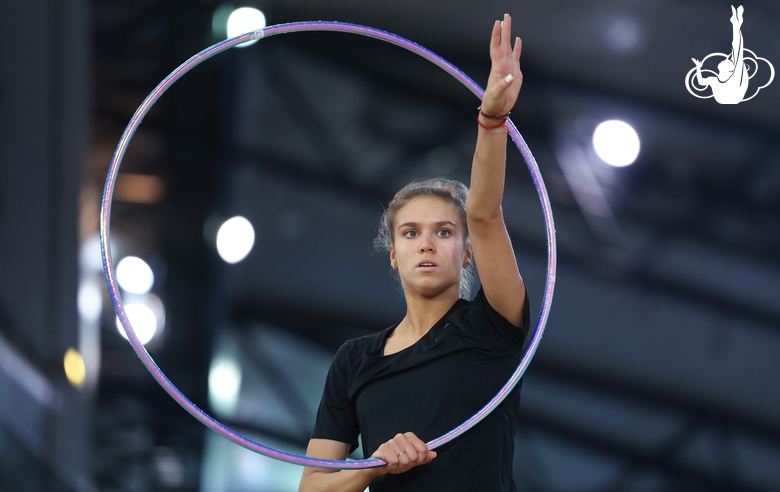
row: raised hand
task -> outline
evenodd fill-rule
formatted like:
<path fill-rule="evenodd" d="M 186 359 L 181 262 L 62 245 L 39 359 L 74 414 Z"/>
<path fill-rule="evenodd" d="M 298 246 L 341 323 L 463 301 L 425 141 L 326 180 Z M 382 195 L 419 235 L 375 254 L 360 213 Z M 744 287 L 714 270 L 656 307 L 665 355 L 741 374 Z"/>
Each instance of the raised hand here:
<path fill-rule="evenodd" d="M 522 75 L 519 64 L 522 43 L 519 37 L 515 39 L 514 46 L 512 46 L 511 29 L 511 17 L 505 13 L 503 21 L 497 21 L 493 27 L 490 44 L 491 69 L 482 103 L 482 113 L 491 116 L 507 114 L 515 105 L 522 83 Z"/>
<path fill-rule="evenodd" d="M 387 467 L 378 469 L 390 474 L 398 474 L 403 473 L 417 466 L 431 462 L 435 457 L 437 453 L 428 450 L 426 444 L 421 440 L 412 432 L 407 432 L 403 434 L 398 434 L 392 439 L 381 445 L 371 457 L 379 458 L 387 462 Z"/>

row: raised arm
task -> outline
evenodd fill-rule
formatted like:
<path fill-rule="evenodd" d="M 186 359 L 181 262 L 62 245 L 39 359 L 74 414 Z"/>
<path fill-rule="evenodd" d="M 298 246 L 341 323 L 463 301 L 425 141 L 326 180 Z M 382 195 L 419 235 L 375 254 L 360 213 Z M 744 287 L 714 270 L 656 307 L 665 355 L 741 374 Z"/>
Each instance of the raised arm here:
<path fill-rule="evenodd" d="M 491 69 L 479 116 L 479 128 L 472 169 L 470 188 L 466 203 L 468 218 L 468 226 L 475 260 L 484 292 L 491 306 L 506 319 L 517 326 L 521 324 L 525 291 L 525 286 L 518 270 L 513 248 L 504 223 L 501 205 L 504 190 L 507 135 L 506 127 L 500 125 L 502 119 L 491 117 L 506 115 L 515 105 L 522 83 L 522 75 L 519 65 L 521 42 L 517 37 L 512 47 L 511 30 L 511 17 L 507 14 L 501 22 L 496 21 L 492 32 L 490 45 Z"/>

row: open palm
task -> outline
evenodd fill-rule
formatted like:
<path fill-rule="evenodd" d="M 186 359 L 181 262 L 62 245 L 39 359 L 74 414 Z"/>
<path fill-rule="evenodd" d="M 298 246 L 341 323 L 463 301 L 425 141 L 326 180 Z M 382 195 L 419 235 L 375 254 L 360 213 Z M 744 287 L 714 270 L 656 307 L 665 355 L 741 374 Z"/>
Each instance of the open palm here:
<path fill-rule="evenodd" d="M 482 110 L 484 114 L 493 115 L 502 115 L 508 113 L 515 104 L 522 84 L 522 75 L 519 64 L 522 44 L 520 38 L 516 38 L 513 47 L 511 36 L 511 18 L 507 13 L 502 22 L 496 21 L 492 32 L 490 46 L 491 69 L 482 103 Z"/>

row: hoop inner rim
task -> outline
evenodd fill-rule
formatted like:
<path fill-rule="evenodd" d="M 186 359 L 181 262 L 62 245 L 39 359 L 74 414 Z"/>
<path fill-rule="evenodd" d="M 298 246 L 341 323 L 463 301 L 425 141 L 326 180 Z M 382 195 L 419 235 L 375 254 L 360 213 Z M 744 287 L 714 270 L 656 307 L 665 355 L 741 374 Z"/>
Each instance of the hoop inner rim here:
<path fill-rule="evenodd" d="M 278 34 L 311 31 L 326 31 L 352 33 L 381 40 L 409 50 L 436 65 L 457 79 L 481 100 L 484 90 L 459 69 L 431 51 L 411 41 L 391 33 L 366 26 L 332 21 L 314 21 L 280 24 L 240 35 L 215 44 L 190 58 L 167 76 L 147 97 L 135 112 L 118 143 L 107 174 L 101 206 L 99 229 L 103 267 L 112 304 L 134 350 L 152 376 L 175 401 L 204 425 L 237 444 L 268 457 L 290 463 L 312 467 L 343 470 L 381 467 L 387 463 L 377 458 L 358 460 L 328 460 L 298 455 L 275 449 L 249 439 L 225 426 L 188 400 L 159 368 L 136 335 L 128 319 L 117 284 L 110 248 L 110 218 L 114 189 L 120 166 L 130 142 L 144 117 L 166 90 L 185 74 L 204 61 L 226 50 L 244 42 Z M 537 164 L 527 145 L 511 120 L 507 119 L 508 133 L 523 156 L 536 187 L 544 215 L 548 252 L 547 275 L 539 316 L 530 341 L 516 370 L 497 394 L 481 409 L 466 421 L 446 434 L 427 443 L 428 449 L 434 449 L 456 438 L 478 423 L 497 407 L 521 379 L 540 343 L 549 315 L 556 276 L 557 254 L 554 223 L 548 194 Z"/>

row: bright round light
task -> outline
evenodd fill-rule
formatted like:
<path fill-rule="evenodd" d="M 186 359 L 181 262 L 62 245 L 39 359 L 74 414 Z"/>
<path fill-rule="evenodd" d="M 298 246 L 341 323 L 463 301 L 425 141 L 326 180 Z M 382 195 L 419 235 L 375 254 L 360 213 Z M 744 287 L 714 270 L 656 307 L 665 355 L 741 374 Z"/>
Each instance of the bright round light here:
<path fill-rule="evenodd" d="M 125 311 L 135 333 L 140 342 L 144 345 L 148 343 L 155 335 L 157 328 L 158 320 L 151 308 L 143 304 L 137 303 L 125 305 Z M 119 333 L 127 340 L 128 337 L 118 317 L 117 316 L 116 322 Z"/>
<path fill-rule="evenodd" d="M 102 312 L 102 290 L 96 281 L 86 280 L 80 282 L 77 298 L 77 304 L 80 317 L 84 320 L 90 322 L 95 322 L 99 320 Z"/>
<path fill-rule="evenodd" d="M 221 225 L 218 231 L 216 241 L 217 252 L 224 261 L 231 264 L 236 263 L 244 259 L 249 253 L 253 246 L 255 238 L 255 233 L 252 225 L 245 217 L 237 216 L 228 220 Z"/>
<path fill-rule="evenodd" d="M 116 274 L 118 283 L 126 292 L 134 294 L 144 294 L 150 291 L 154 283 L 154 275 L 149 265 L 143 260 L 137 257 L 131 256 L 127 256 L 120 261 L 116 268 Z"/>
<path fill-rule="evenodd" d="M 209 398 L 211 406 L 220 413 L 224 415 L 231 415 L 234 411 L 237 404 L 241 386 L 242 376 L 241 368 L 235 360 L 231 358 L 220 357 L 213 360 L 210 368 L 208 381 L 209 391 Z"/>
<path fill-rule="evenodd" d="M 243 7 L 232 12 L 228 18 L 227 25 L 227 37 L 230 38 L 252 31 L 263 29 L 266 25 L 265 15 L 259 10 L 249 7 Z M 255 43 L 258 40 L 253 40 L 237 45 L 237 47 L 245 47 Z"/>
<path fill-rule="evenodd" d="M 627 166 L 633 163 L 637 158 L 640 148 L 640 144 L 638 135 L 632 127 L 626 123 L 618 120 L 611 120 L 600 123 L 594 132 L 593 139 L 593 145 L 596 152 L 601 159 L 608 164 L 617 167 Z"/>
<path fill-rule="evenodd" d="M 76 388 L 81 388 L 85 382 L 86 376 L 86 369 L 84 361 L 80 353 L 75 348 L 68 348 L 64 356 L 63 364 L 66 377 L 72 386 Z"/>
<path fill-rule="evenodd" d="M 165 327 L 165 310 L 161 299 L 155 295 L 150 293 L 140 298 L 137 302 L 149 307 L 157 320 L 156 333 L 159 334 L 163 332 Z M 130 303 L 134 301 L 134 299 L 130 299 Z"/>

